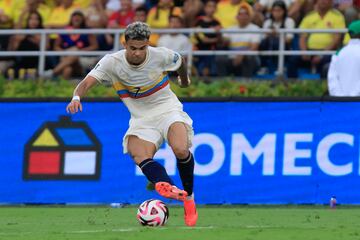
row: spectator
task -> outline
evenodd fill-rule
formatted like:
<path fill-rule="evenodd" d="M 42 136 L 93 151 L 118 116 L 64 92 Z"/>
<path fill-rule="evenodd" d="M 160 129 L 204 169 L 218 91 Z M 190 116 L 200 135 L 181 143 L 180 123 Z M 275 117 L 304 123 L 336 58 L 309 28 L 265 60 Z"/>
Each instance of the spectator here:
<path fill-rule="evenodd" d="M 49 28 L 60 29 L 66 28 L 70 20 L 71 14 L 79 8 L 74 4 L 73 0 L 54 0 L 55 4 L 47 21 L 44 22 L 44 24 L 45 28 Z M 46 58 L 47 68 L 52 68 L 57 65 L 59 57 L 55 56 L 50 56 Z M 50 41 L 50 49 L 53 49 L 54 47 L 55 42 L 59 35 L 55 34 L 51 34 L 49 35 Z"/>
<path fill-rule="evenodd" d="M 89 6 L 85 9 L 84 10 L 84 14 L 86 18 L 86 26 L 89 28 L 106 28 L 108 20 L 107 14 L 105 9 L 107 0 L 92 0 Z M 98 50 L 103 51 L 112 50 L 113 48 L 113 36 L 110 34 L 97 34 L 96 37 L 98 44 Z M 89 59 L 93 58 L 94 61 L 99 60 L 98 57 L 91 57 L 86 58 Z M 85 67 L 88 68 L 89 66 Z M 93 64 L 88 64 L 91 65 Z"/>
<path fill-rule="evenodd" d="M 120 0 L 108 0 L 106 6 L 106 10 L 108 18 L 109 17 L 115 12 L 119 11 L 121 7 L 120 2 Z"/>
<path fill-rule="evenodd" d="M 55 45 L 54 50 L 59 51 L 72 51 L 77 50 L 82 51 L 86 51 L 97 50 L 98 46 L 95 36 L 90 34 L 61 34 L 57 39 Z M 72 56 L 62 56 L 60 62 L 53 70 L 49 70 L 45 72 L 44 77 L 51 77 L 60 75 L 66 79 L 82 74 L 83 68 L 85 64 L 87 64 L 86 57 Z M 69 25 L 66 29 L 86 29 L 86 22 L 84 14 L 80 11 L 75 11 L 71 16 Z"/>
<path fill-rule="evenodd" d="M 265 38 L 261 41 L 260 49 L 265 51 L 278 50 L 279 48 L 279 41 L 280 41 L 278 33 L 275 31 L 281 28 L 292 29 L 295 27 L 295 23 L 293 19 L 287 17 L 287 8 L 285 3 L 281 0 L 277 0 L 272 5 L 270 18 L 265 21 L 263 27 L 265 29 L 271 29 L 274 31 L 270 34 L 266 34 Z M 266 66 L 266 70 L 273 74 L 276 69 L 277 63 L 277 57 L 273 56 L 265 56 L 261 58 L 262 60 L 262 66 Z M 294 35 L 292 34 L 286 34 L 286 38 L 285 41 L 286 45 L 286 49 L 290 49 L 291 43 L 293 39 Z"/>
<path fill-rule="evenodd" d="M 343 15 L 337 10 L 333 8 L 333 0 L 317 0 L 316 10 L 308 14 L 302 21 L 300 25 L 300 29 L 338 29 L 345 28 L 345 21 Z M 309 34 L 300 34 L 300 49 L 304 51 L 309 50 L 336 50 L 340 46 L 341 38 L 342 34 L 334 34 L 314 33 Z M 330 56 L 314 56 L 304 55 L 301 59 L 300 65 L 311 68 L 311 73 L 319 73 L 323 77 L 325 77 L 327 72 L 327 68 L 330 61 Z M 297 77 L 297 72 L 293 69 L 297 66 L 293 66 L 290 70 L 290 76 Z"/>
<path fill-rule="evenodd" d="M 140 6 L 135 9 L 135 14 L 134 21 L 145 22 L 147 21 L 147 17 L 148 13 L 147 8 L 144 6 Z"/>
<path fill-rule="evenodd" d="M 147 18 L 148 12 L 145 6 L 140 6 L 135 9 L 135 14 L 134 21 L 145 22 L 147 21 Z M 155 33 L 152 33 L 150 36 L 149 42 L 150 46 L 154 46 L 153 47 L 157 46 L 158 38 L 159 40 L 159 35 Z"/>
<path fill-rule="evenodd" d="M 106 9 L 109 17 L 111 14 L 120 10 L 122 5 L 121 4 L 120 0 L 107 0 Z M 133 0 L 132 3 L 132 8 L 135 9 L 141 6 L 145 5 L 146 0 Z"/>
<path fill-rule="evenodd" d="M 255 15 L 253 21 L 253 22 L 259 26 L 263 26 L 264 20 L 269 17 L 271 8 L 275 0 L 258 0 L 254 5 L 254 9 Z M 286 1 L 285 4 L 289 4 L 292 3 L 293 0 L 284 0 L 282 1 Z"/>
<path fill-rule="evenodd" d="M 40 34 L 28 34 L 26 35 L 20 34 L 12 36 L 9 47 L 9 50 L 14 51 L 38 51 L 40 48 L 40 44 L 41 38 Z M 15 63 L 15 72 L 17 72 L 21 69 L 27 69 L 28 71 L 33 70 L 34 76 L 38 65 L 39 58 L 37 56 L 25 57 L 21 56 L 16 58 Z M 27 13 L 27 17 L 25 29 L 42 29 L 43 27 L 42 18 L 39 12 L 35 11 Z"/>
<path fill-rule="evenodd" d="M 305 16 L 309 13 L 314 10 L 315 6 L 315 0 L 294 0 L 290 7 L 289 9 L 288 7 L 288 16 L 294 19 L 295 20 L 296 26 L 300 23 L 304 16 Z"/>
<path fill-rule="evenodd" d="M 346 26 L 347 25 L 354 21 L 358 19 L 358 9 L 356 9 L 355 2 L 356 1 L 350 0 L 334 0 L 335 7 L 343 13 L 345 17 L 346 22 Z"/>
<path fill-rule="evenodd" d="M 145 22 L 146 24 L 147 16 L 148 12 L 146 7 L 144 6 L 140 6 L 135 9 L 135 13 L 134 22 L 138 21 L 141 22 Z M 149 45 L 155 47 L 156 47 L 160 36 L 158 35 L 160 34 L 152 33 L 151 34 L 149 40 Z M 125 42 L 125 38 L 124 35 L 121 35 L 121 43 L 123 43 Z"/>
<path fill-rule="evenodd" d="M 196 23 L 197 20 L 196 19 L 204 8 L 204 5 L 202 1 L 200 0 L 185 0 L 184 2 L 183 9 L 182 7 L 183 11 L 184 26 L 187 27 L 194 27 Z"/>
<path fill-rule="evenodd" d="M 8 1 L 0 1 L 0 29 L 11 29 L 13 26 L 12 14 L 13 8 L 13 3 Z M 4 74 L 9 67 L 13 64 L 12 58 L 6 57 L 0 57 L 0 74 Z M 5 51 L 8 49 L 8 45 L 10 36 L 8 35 L 0 35 L 0 51 Z"/>
<path fill-rule="evenodd" d="M 120 0 L 107 0 L 106 7 L 106 9 L 109 9 L 114 12 L 120 10 L 121 6 Z"/>
<path fill-rule="evenodd" d="M 134 21 L 135 13 L 135 12 L 132 7 L 132 1 L 130 0 L 120 0 L 121 6 L 120 10 L 119 10 L 115 12 L 109 17 L 108 24 L 108 28 L 125 28 L 126 26 Z"/>
<path fill-rule="evenodd" d="M 13 27 L 13 20 L 12 18 L 14 5 L 12 1 L 0 1 L 0 28 L 3 29 L 8 29 Z"/>
<path fill-rule="evenodd" d="M 215 11 L 216 13 L 217 1 L 215 0 L 208 0 L 205 4 L 204 11 L 205 15 L 198 18 L 197 20 L 196 27 L 205 28 L 212 28 L 217 30 L 221 30 L 221 25 L 219 21 L 214 17 Z M 195 42 L 197 50 L 215 50 L 217 44 L 221 39 L 221 33 L 197 33 L 194 37 Z M 208 76 L 212 75 L 212 76 L 216 75 L 216 69 L 215 56 L 198 56 L 196 63 L 198 71 L 201 76 Z"/>
<path fill-rule="evenodd" d="M 106 28 L 108 20 L 105 9 L 107 0 L 92 0 L 87 8 L 84 9 L 84 14 L 86 18 L 86 26 L 90 28 Z"/>
<path fill-rule="evenodd" d="M 261 35 L 256 33 L 229 33 L 224 36 L 229 45 L 229 50 L 245 50 L 258 51 L 261 39 Z M 229 72 L 235 74 L 236 76 L 251 77 L 256 72 L 260 65 L 260 61 L 257 56 L 237 55 L 230 59 L 230 64 L 226 64 L 230 67 Z M 259 29 L 259 27 L 251 22 L 253 12 L 251 7 L 247 4 L 243 3 L 240 7 L 237 17 L 238 25 L 228 29 L 250 30 L 254 31 Z"/>
<path fill-rule="evenodd" d="M 146 1 L 147 0 L 133 0 L 133 8 L 136 9 L 136 8 L 144 6 L 144 5 Z"/>
<path fill-rule="evenodd" d="M 358 19 L 360 19 L 360 0 L 353 0 L 352 3 L 351 7 L 350 5 L 350 14 L 349 13 L 346 13 L 347 9 L 345 8 L 343 4 L 341 8 L 340 6 L 340 10 L 344 11 L 345 10 L 345 14 L 346 24 L 349 25 L 348 23 L 354 21 Z M 347 45 L 351 38 L 350 37 L 349 33 L 346 33 L 343 40 L 343 45 Z M 348 2 L 346 0 L 344 1 Z M 351 14 L 351 13 L 355 13 L 353 14 Z M 336 0 L 339 1 L 341 0 Z"/>
<path fill-rule="evenodd" d="M 169 16 L 172 15 L 177 16 L 181 16 L 182 14 L 181 8 L 177 7 L 174 6 L 174 1 L 172 0 L 159 0 L 159 2 L 156 6 L 151 8 L 148 15 L 147 20 L 148 25 L 153 28 L 167 28 L 169 25 Z"/>
<path fill-rule="evenodd" d="M 27 20 L 30 12 L 35 12 L 33 11 L 39 12 L 42 18 L 42 22 L 44 23 L 49 19 L 51 11 L 51 9 L 40 1 L 41 0 L 28 0 L 24 1 L 18 1 L 15 8 L 20 9 L 15 11 L 14 12 L 13 16 L 14 20 L 15 28 L 25 28 L 27 24 Z"/>
<path fill-rule="evenodd" d="M 218 3 L 216 12 L 215 13 L 215 18 L 219 20 L 223 28 L 228 28 L 237 25 L 237 17 L 239 10 L 241 3 L 242 5 L 242 0 L 231 0 L 229 1 L 223 1 Z M 249 7 L 251 7 L 250 4 Z"/>
<path fill-rule="evenodd" d="M 241 0 L 228 0 L 224 1 L 220 1 L 218 4 L 217 10 L 215 14 L 215 16 L 220 22 L 223 27 L 226 28 L 236 25 L 237 23 L 236 17 L 240 6 L 242 4 L 247 4 L 251 9 L 255 1 L 247 0 L 249 1 Z M 260 14 L 257 12 L 253 12 L 252 18 L 252 22 L 256 23 L 258 26 L 262 26 L 263 18 L 262 14 Z"/>
<path fill-rule="evenodd" d="M 74 5 L 80 9 L 85 9 L 89 7 L 92 1 L 93 0 L 74 0 Z"/>
<path fill-rule="evenodd" d="M 359 80 L 360 76 L 360 19 L 350 24 L 348 28 L 351 39 L 348 45 L 343 48 L 335 55 L 332 58 L 328 75 L 328 86 L 329 92 L 331 96 L 360 96 L 360 84 Z"/>
<path fill-rule="evenodd" d="M 46 29 L 47 28 L 65 28 L 67 25 L 70 19 L 71 14 L 76 10 L 79 8 L 74 4 L 73 0 L 55 0 L 55 6 L 51 12 L 50 16 L 48 20 L 45 24 Z"/>
<path fill-rule="evenodd" d="M 166 47 L 180 53 L 185 54 L 187 54 L 183 52 L 187 52 L 190 51 L 192 47 L 192 43 L 188 37 L 181 33 L 173 33 L 169 34 L 165 34 L 161 36 L 160 37 L 158 41 L 158 47 Z M 169 28 L 173 29 L 182 28 L 183 28 L 183 22 L 181 17 L 179 16 L 171 15 L 169 18 Z"/>
<path fill-rule="evenodd" d="M 40 0 L 41 2 L 47 6 L 52 10 L 54 7 L 55 9 L 56 4 L 54 0 Z"/>
<path fill-rule="evenodd" d="M 356 8 L 359 14 L 358 15 L 358 18 L 360 18 L 360 16 L 359 15 L 360 15 L 359 10 L 360 12 L 360 0 L 353 0 L 354 7 Z"/>
<path fill-rule="evenodd" d="M 276 0 L 260 0 L 256 2 L 254 6 L 255 10 L 262 12 L 268 12 L 270 14 L 273 5 Z M 292 4 L 293 4 L 295 0 L 282 0 L 285 5 L 288 10 Z"/>

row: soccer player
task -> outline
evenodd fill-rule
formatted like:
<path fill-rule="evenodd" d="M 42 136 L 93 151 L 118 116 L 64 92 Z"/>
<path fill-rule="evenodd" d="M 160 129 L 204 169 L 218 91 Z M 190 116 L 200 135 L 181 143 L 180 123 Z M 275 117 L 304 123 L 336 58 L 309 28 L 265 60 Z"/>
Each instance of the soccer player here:
<path fill-rule="evenodd" d="M 340 97 L 349 96 L 360 96 L 360 84 L 359 80 L 360 76 L 360 20 L 354 20 L 348 27 L 348 31 L 351 38 L 348 44 L 334 55 L 333 54 L 328 73 L 328 87 L 330 96 L 336 96 Z"/>
<path fill-rule="evenodd" d="M 124 153 L 129 153 L 134 161 L 140 168 L 149 181 L 154 184 L 157 192 L 164 197 L 184 201 L 184 216 L 185 224 L 189 226 L 195 226 L 198 216 L 196 209 L 193 192 L 194 166 L 194 159 L 192 154 L 189 150 L 193 135 L 192 120 L 183 110 L 183 106 L 174 93 L 170 90 L 168 71 L 176 71 L 178 75 L 178 82 L 181 87 L 187 87 L 191 82 L 187 74 L 186 64 L 179 54 L 167 48 L 154 48 L 149 46 L 150 29 L 146 23 L 135 22 L 127 26 L 125 34 L 124 50 L 104 56 L 82 81 L 75 88 L 73 97 L 66 110 L 73 114 L 83 110 L 80 100 L 91 87 L 99 83 L 107 82 L 113 85 L 122 100 L 130 112 L 131 116 L 128 129 L 123 139 L 123 145 Z M 152 159 L 164 139 L 169 143 L 177 159 L 177 165 L 184 190 L 178 189 L 168 175 L 164 167 Z"/>

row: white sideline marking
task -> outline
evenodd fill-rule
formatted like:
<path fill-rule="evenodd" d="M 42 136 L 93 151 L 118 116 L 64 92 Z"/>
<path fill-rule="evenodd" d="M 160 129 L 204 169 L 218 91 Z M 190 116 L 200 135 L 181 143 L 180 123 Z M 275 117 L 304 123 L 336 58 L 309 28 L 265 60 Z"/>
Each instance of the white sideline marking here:
<path fill-rule="evenodd" d="M 139 231 L 139 229 L 129 228 L 124 228 L 122 229 L 113 229 L 110 231 L 115 232 L 126 232 L 135 231 Z"/>
<path fill-rule="evenodd" d="M 181 229 L 191 230 L 192 229 L 200 229 L 198 230 L 203 229 L 214 229 L 214 226 L 210 226 L 198 227 L 188 227 L 182 226 L 184 227 L 178 227 Z"/>
<path fill-rule="evenodd" d="M 65 233 L 77 233 L 81 234 L 86 233 L 94 233 L 105 232 L 105 230 L 81 230 L 77 231 L 69 231 Z"/>
<path fill-rule="evenodd" d="M 114 232 L 132 232 L 139 231 L 143 228 L 141 227 L 137 227 L 139 228 L 123 228 L 113 229 L 87 230 L 66 231 L 65 233 L 70 234 L 84 234 L 93 233 Z M 214 226 L 194 227 L 178 226 L 174 226 L 175 229 L 188 230 L 201 230 L 212 229 L 216 228 Z M 155 228 L 150 228 L 148 229 L 159 230 L 165 230 L 173 228 L 174 227 L 153 227 Z M 8 236 L 17 235 L 17 233 L 8 233 L 0 232 L 0 236 Z M 22 235 L 26 235 L 36 233 L 32 231 L 27 231 L 29 232 L 21 232 Z M 264 226 L 246 226 L 246 228 L 264 228 Z"/>
<path fill-rule="evenodd" d="M 99 233 L 111 231 L 112 232 L 125 232 L 140 231 L 141 228 L 118 228 L 120 229 L 116 229 L 104 230 L 106 229 L 98 230 L 87 230 L 69 231 L 65 233 L 68 233 L 80 234 L 93 233 Z M 174 228 L 190 230 L 197 229 L 197 230 L 202 229 L 213 229 L 214 227 L 214 226 L 196 227 L 188 227 L 180 226 Z M 164 230 L 169 229 L 168 227 L 155 227 L 154 230 Z"/>
<path fill-rule="evenodd" d="M 120 228 L 122 229 L 118 229 L 104 230 L 106 229 L 98 230 L 87 230 L 71 231 L 65 233 L 80 233 L 78 234 L 87 233 L 98 233 L 111 231 L 112 232 L 123 232 L 138 231 L 138 229 L 132 228 Z"/>
<path fill-rule="evenodd" d="M 246 228 L 250 228 L 248 229 L 257 228 L 272 228 L 272 226 L 260 225 L 248 225 L 246 226 L 244 227 Z"/>

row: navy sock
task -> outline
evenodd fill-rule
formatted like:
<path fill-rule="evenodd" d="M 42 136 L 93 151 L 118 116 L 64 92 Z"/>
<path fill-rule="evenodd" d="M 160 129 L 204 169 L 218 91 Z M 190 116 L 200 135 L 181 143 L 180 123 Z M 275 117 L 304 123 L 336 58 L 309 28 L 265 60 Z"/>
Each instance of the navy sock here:
<path fill-rule="evenodd" d="M 188 194 L 190 196 L 193 192 L 194 172 L 194 160 L 193 156 L 191 152 L 189 152 L 189 156 L 187 158 L 183 159 L 178 159 L 177 157 L 177 167 L 179 171 L 180 176 L 184 189 Z"/>
<path fill-rule="evenodd" d="M 167 182 L 171 184 L 172 185 L 174 185 L 172 181 L 168 175 L 165 169 L 162 165 L 150 158 L 143 161 L 139 164 L 139 166 L 144 174 L 150 182 L 154 183 L 154 184 L 158 182 Z"/>

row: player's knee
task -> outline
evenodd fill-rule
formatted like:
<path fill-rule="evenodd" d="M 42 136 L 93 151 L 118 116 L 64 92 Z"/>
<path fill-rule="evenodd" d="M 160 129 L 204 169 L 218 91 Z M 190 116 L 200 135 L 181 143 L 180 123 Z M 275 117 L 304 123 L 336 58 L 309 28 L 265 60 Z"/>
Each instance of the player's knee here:
<path fill-rule="evenodd" d="M 147 159 L 152 158 L 152 156 L 148 154 L 142 154 L 130 151 L 129 150 L 129 154 L 135 163 L 138 165 L 143 161 Z"/>
<path fill-rule="evenodd" d="M 188 157 L 189 153 L 189 152 L 188 148 L 180 146 L 173 146 L 173 148 L 172 148 L 174 153 L 176 157 L 180 159 L 184 159 Z"/>
<path fill-rule="evenodd" d="M 150 159 L 150 157 L 140 156 L 137 156 L 133 157 L 133 159 L 136 164 L 136 165 L 140 165 L 141 163 L 142 162 L 147 159 Z"/>
<path fill-rule="evenodd" d="M 141 163 L 143 160 L 148 159 L 144 156 L 134 154 L 130 154 L 132 159 L 133 159 L 133 160 L 137 165 Z"/>

